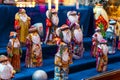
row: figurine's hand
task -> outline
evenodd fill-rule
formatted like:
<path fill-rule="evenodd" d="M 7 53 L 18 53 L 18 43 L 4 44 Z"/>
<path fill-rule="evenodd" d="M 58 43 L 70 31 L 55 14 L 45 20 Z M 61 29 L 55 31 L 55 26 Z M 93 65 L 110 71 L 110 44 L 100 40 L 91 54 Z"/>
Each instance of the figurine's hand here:
<path fill-rule="evenodd" d="M 12 72 L 12 77 L 10 78 L 14 78 L 14 74 L 17 72 L 14 70 Z"/>
<path fill-rule="evenodd" d="M 12 74 L 15 74 L 17 72 L 14 70 L 13 69 Z"/>

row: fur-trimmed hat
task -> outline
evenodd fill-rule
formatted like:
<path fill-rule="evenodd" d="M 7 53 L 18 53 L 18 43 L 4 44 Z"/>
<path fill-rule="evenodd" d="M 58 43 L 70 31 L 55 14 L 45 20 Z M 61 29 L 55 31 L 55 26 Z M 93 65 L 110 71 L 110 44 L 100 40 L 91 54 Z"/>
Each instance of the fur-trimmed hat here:
<path fill-rule="evenodd" d="M 7 61 L 9 59 L 4 55 L 0 55 L 0 62 Z"/>
<path fill-rule="evenodd" d="M 17 36 L 17 33 L 13 31 L 11 31 L 9 37 L 16 36 Z"/>
<path fill-rule="evenodd" d="M 67 13 L 67 17 L 69 17 L 71 15 L 77 15 L 77 12 L 75 11 L 68 11 Z"/>
<path fill-rule="evenodd" d="M 57 11 L 53 8 L 51 9 L 46 11 L 46 17 L 50 19 L 52 15 L 52 14 L 56 13 L 57 15 Z"/>
<path fill-rule="evenodd" d="M 103 39 L 99 42 L 102 44 L 108 43 L 107 42 L 107 40 Z"/>
<path fill-rule="evenodd" d="M 61 30 L 62 31 L 66 29 L 69 29 L 69 26 L 65 24 L 62 25 L 62 26 L 56 29 L 56 35 L 60 37 Z"/>
<path fill-rule="evenodd" d="M 36 23 L 34 24 L 33 24 L 29 30 L 29 32 L 39 31 L 37 32 L 41 35 L 43 35 L 43 24 L 41 23 Z"/>

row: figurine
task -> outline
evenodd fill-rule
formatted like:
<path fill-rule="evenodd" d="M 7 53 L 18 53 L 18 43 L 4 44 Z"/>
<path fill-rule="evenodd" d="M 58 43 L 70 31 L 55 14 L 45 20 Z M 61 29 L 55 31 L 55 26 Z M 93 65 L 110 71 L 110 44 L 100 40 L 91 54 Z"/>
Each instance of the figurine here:
<path fill-rule="evenodd" d="M 42 66 L 43 62 L 42 64 L 42 52 L 41 41 L 40 36 L 43 32 L 43 24 L 41 23 L 37 23 L 33 25 L 32 25 L 29 30 L 29 33 L 26 39 L 26 48 L 27 46 L 26 54 L 25 63 L 26 67 L 29 67 L 27 68 L 32 67 L 37 67 Z M 39 25 L 36 25 L 37 24 Z"/>
<path fill-rule="evenodd" d="M 12 77 L 13 79 L 15 72 L 15 71 L 10 63 L 8 59 L 5 55 L 0 55 L 0 80 L 11 80 Z"/>
<path fill-rule="evenodd" d="M 76 11 L 68 11 L 67 14 L 68 19 L 67 19 L 66 23 L 70 28 L 71 29 L 72 29 L 75 23 L 79 23 L 80 19 L 80 12 L 78 15 Z"/>
<path fill-rule="evenodd" d="M 106 44 L 108 44 L 109 54 L 114 54 L 116 50 L 116 40 L 115 29 L 116 21 L 114 20 L 110 20 L 109 25 L 109 26 L 106 32 L 106 36 L 105 36 L 108 43 Z"/>
<path fill-rule="evenodd" d="M 54 44 L 52 41 L 54 37 L 55 39 L 56 35 L 55 31 L 58 26 L 59 20 L 57 12 L 55 9 L 50 9 L 52 10 L 47 10 L 46 13 L 47 18 L 46 19 L 46 34 L 45 41 L 43 41 L 47 44 Z"/>
<path fill-rule="evenodd" d="M 73 45 L 72 43 L 73 54 L 73 58 L 76 59 L 80 59 L 83 55 L 84 50 L 83 43 L 83 34 L 79 24 L 78 25 L 80 18 L 80 14 L 78 14 L 78 16 L 76 11 L 70 11 L 67 13 L 68 21 L 67 19 L 67 24 L 69 27 L 72 33 L 72 39 Z"/>
<path fill-rule="evenodd" d="M 19 9 L 19 10 L 15 15 L 15 23 L 14 27 L 17 33 L 18 33 L 18 37 L 22 45 L 23 44 L 24 45 L 26 41 L 26 38 L 28 34 L 28 30 L 30 26 L 30 22 L 31 18 L 27 15 L 25 9 Z"/>
<path fill-rule="evenodd" d="M 17 33 L 13 31 L 11 31 L 10 34 L 9 38 L 10 37 L 7 47 L 7 51 L 9 59 L 9 60 L 16 71 L 17 72 L 21 71 L 20 70 L 20 61 L 21 63 L 20 59 L 22 55 L 22 50 L 20 48 L 20 42 L 17 36 Z"/>
<path fill-rule="evenodd" d="M 98 47 L 97 51 L 96 60 L 96 68 L 98 72 L 102 72 L 107 70 L 108 58 L 108 50 L 107 41 L 104 39 L 103 38 L 100 42 L 100 44 L 96 47 Z"/>
<path fill-rule="evenodd" d="M 98 26 L 95 30 L 95 32 L 92 37 L 92 43 L 91 52 L 91 56 L 94 57 L 96 56 L 97 50 L 98 48 L 97 47 L 100 42 L 103 38 L 102 33 L 101 35 L 101 30 Z"/>
<path fill-rule="evenodd" d="M 107 30 L 108 26 L 108 20 L 109 22 L 108 16 L 105 10 L 104 9 L 102 4 L 98 3 L 97 3 L 94 8 L 94 12 L 95 20 L 96 28 L 99 27 L 100 27 L 102 35 L 103 35 L 104 38 L 105 36 L 105 31 Z"/>
<path fill-rule="evenodd" d="M 71 41 L 71 31 L 70 31 L 68 26 L 65 24 L 63 25 L 61 26 L 63 27 L 61 27 L 57 29 L 56 28 L 56 33 L 58 37 L 56 40 L 57 40 L 57 44 L 59 47 L 57 53 L 55 55 L 55 69 L 54 76 L 54 80 L 68 80 L 69 64 L 70 66 L 72 57 L 70 52 L 71 52 L 69 47 L 71 47 L 69 45 Z"/>
<path fill-rule="evenodd" d="M 77 22 L 74 26 L 73 35 L 72 42 L 73 40 L 73 57 L 74 59 L 78 59 L 82 58 L 84 50 L 83 43 L 83 34 L 81 29 L 80 28 L 79 24 Z"/>

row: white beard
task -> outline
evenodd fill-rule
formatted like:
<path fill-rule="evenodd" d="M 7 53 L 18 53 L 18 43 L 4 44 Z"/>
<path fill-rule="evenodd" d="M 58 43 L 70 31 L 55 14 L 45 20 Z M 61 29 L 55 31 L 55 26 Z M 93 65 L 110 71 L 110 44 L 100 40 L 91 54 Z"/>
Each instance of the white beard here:
<path fill-rule="evenodd" d="M 103 48 L 103 52 L 106 56 L 108 52 L 108 46 L 105 44 L 101 44 L 101 47 Z"/>
<path fill-rule="evenodd" d="M 79 42 L 82 42 L 83 38 L 83 35 L 81 30 L 79 29 L 75 29 L 74 31 L 74 35 L 75 39 Z"/>
<path fill-rule="evenodd" d="M 32 42 L 36 44 L 40 44 L 40 38 L 38 34 L 34 34 L 36 35 L 32 35 Z"/>
<path fill-rule="evenodd" d="M 66 51 L 64 51 L 62 55 L 62 60 L 64 61 L 68 61 L 69 59 L 69 53 Z"/>
<path fill-rule="evenodd" d="M 27 20 L 27 15 L 25 14 L 20 14 L 20 19 L 24 22 L 28 21 Z"/>
<path fill-rule="evenodd" d="M 68 18 L 71 23 L 73 24 L 77 22 L 78 22 L 78 16 L 77 15 L 75 16 L 71 16 L 71 14 Z"/>
<path fill-rule="evenodd" d="M 62 31 L 63 35 L 63 41 L 65 41 L 67 43 L 71 42 L 71 31 L 69 30 L 64 30 L 66 31 Z"/>
<path fill-rule="evenodd" d="M 12 72 L 13 68 L 9 63 L 7 64 L 0 64 L 0 72 L 1 74 L 0 75 L 2 79 L 10 79 L 12 76 Z"/>
<path fill-rule="evenodd" d="M 52 23 L 56 26 L 58 26 L 59 20 L 58 16 L 56 15 L 52 15 L 52 19 L 51 17 Z"/>

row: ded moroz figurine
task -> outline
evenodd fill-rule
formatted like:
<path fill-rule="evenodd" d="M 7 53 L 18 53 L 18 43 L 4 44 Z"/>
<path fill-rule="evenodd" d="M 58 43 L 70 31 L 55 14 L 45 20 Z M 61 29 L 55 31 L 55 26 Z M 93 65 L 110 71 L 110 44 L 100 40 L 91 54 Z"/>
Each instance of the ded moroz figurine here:
<path fill-rule="evenodd" d="M 26 48 L 27 46 L 26 54 L 25 63 L 26 67 L 29 67 L 27 68 L 32 67 L 37 67 L 42 66 L 43 63 L 42 60 L 43 62 L 42 57 L 42 51 L 41 42 L 40 35 L 42 35 L 43 31 L 43 24 L 41 23 L 37 23 L 33 25 L 32 25 L 29 30 L 29 33 L 26 39 Z"/>
<path fill-rule="evenodd" d="M 115 31 L 116 21 L 114 20 L 110 20 L 109 22 L 109 26 L 106 32 L 106 36 L 105 37 L 107 41 L 109 52 L 109 54 L 114 54 L 116 51 L 116 36 Z"/>
<path fill-rule="evenodd" d="M 97 46 L 98 50 L 97 48 L 96 61 L 96 68 L 98 72 L 102 72 L 107 70 L 108 58 L 108 50 L 107 41 L 104 39 L 103 39 L 99 42 L 101 43 Z"/>
<path fill-rule="evenodd" d="M 91 52 L 91 56 L 94 57 L 96 56 L 97 50 L 98 48 L 97 47 L 100 42 L 103 38 L 101 31 L 101 30 L 98 26 L 95 30 L 95 32 L 92 37 L 92 43 Z"/>
<path fill-rule="evenodd" d="M 70 31 L 68 26 L 65 24 L 63 25 L 61 26 L 63 27 L 61 27 L 57 29 L 56 28 L 56 33 L 58 37 L 56 40 L 57 40 L 58 48 L 59 46 L 57 53 L 55 55 L 55 63 L 54 61 L 55 65 L 54 78 L 54 80 L 68 80 L 69 66 L 71 64 L 71 60 L 72 58 L 70 52 L 72 52 L 68 50 L 71 50 L 69 48 L 69 44 L 71 41 L 71 31 Z"/>
<path fill-rule="evenodd" d="M 68 18 L 66 23 L 69 27 L 71 31 L 72 35 L 72 42 L 73 56 L 74 59 L 80 59 L 83 55 L 84 50 L 83 43 L 83 34 L 79 24 L 80 16 L 81 15 L 76 13 L 78 12 L 74 11 L 68 11 L 67 16 Z"/>
<path fill-rule="evenodd" d="M 12 77 L 13 79 L 15 72 L 15 71 L 11 64 L 10 63 L 8 59 L 5 55 L 0 55 L 0 80 L 11 80 Z"/>
<path fill-rule="evenodd" d="M 26 38 L 28 34 L 28 30 L 30 26 L 30 22 L 31 18 L 26 14 L 26 10 L 24 9 L 19 9 L 19 10 L 15 15 L 15 22 L 14 27 L 17 33 L 18 33 L 18 37 L 22 45 L 23 44 L 24 45 L 26 41 Z"/>
<path fill-rule="evenodd" d="M 9 59 L 9 60 L 11 63 L 13 67 L 16 71 L 17 72 L 21 71 L 20 70 L 20 61 L 21 63 L 20 59 L 22 55 L 22 50 L 20 48 L 20 42 L 17 36 L 17 33 L 13 31 L 11 31 L 10 34 L 9 38 L 10 37 L 7 47 L 7 52 Z"/>
<path fill-rule="evenodd" d="M 97 2 L 93 10 L 94 11 L 95 23 L 95 28 L 99 27 L 101 30 L 101 32 L 104 38 L 105 35 L 105 31 L 107 30 L 109 23 L 108 25 L 109 21 L 107 13 L 103 7 L 103 5 L 98 2 L 98 4 Z"/>
<path fill-rule="evenodd" d="M 57 37 L 56 36 L 56 35 L 55 31 L 58 26 L 59 20 L 58 14 L 56 10 L 53 8 L 51 9 L 46 11 L 46 17 L 47 15 L 46 22 L 46 34 L 45 41 L 43 41 L 47 44 L 51 44 L 50 45 L 54 44 L 54 42 L 52 42 L 53 38 Z"/>

